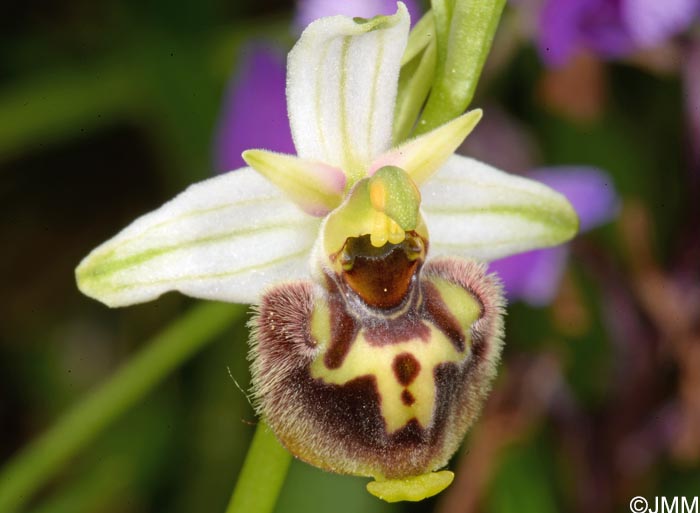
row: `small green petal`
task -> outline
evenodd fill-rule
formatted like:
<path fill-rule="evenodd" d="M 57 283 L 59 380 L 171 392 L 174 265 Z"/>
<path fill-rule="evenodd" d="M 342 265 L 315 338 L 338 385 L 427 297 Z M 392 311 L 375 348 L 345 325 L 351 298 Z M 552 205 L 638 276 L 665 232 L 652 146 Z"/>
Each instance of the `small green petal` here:
<path fill-rule="evenodd" d="M 420 186 L 424 183 L 443 166 L 473 129 L 482 117 L 482 109 L 475 109 L 460 116 L 428 133 L 406 142 L 382 155 L 372 164 L 371 169 L 377 169 L 386 165 L 397 166 L 405 170 L 415 183 Z"/>
<path fill-rule="evenodd" d="M 415 502 L 420 501 L 433 496 L 441 492 L 451 484 L 454 478 L 454 473 L 450 471 L 439 471 L 404 479 L 380 481 L 373 481 L 367 484 L 367 489 L 369 493 L 387 502 L 411 501 Z"/>
<path fill-rule="evenodd" d="M 308 214 L 321 217 L 338 206 L 342 200 L 342 194 L 346 184 L 346 177 L 341 170 L 323 163 L 302 159 L 292 155 L 282 154 L 264 150 L 246 150 L 242 155 L 246 163 L 287 194 L 289 198 Z"/>

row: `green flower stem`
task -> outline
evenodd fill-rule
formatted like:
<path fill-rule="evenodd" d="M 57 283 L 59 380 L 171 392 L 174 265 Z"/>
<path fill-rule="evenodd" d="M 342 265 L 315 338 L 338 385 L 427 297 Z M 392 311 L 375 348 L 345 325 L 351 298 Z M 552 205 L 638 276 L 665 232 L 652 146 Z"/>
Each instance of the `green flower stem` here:
<path fill-rule="evenodd" d="M 289 452 L 281 446 L 265 422 L 261 421 L 258 425 L 238 480 L 227 509 L 225 513 L 272 513 L 285 480 L 292 458 Z"/>
<path fill-rule="evenodd" d="M 56 424 L 8 463 L 0 474 L 0 512 L 9 513 L 18 510 L 49 477 L 112 422 L 151 390 L 165 377 L 228 327 L 236 319 L 245 314 L 245 307 L 219 303 L 203 303 L 172 324 L 149 342 L 105 383 L 66 413 Z"/>
<path fill-rule="evenodd" d="M 433 86 L 425 108 L 415 130 L 415 136 L 425 133 L 462 114 L 471 102 L 503 10 L 505 0 L 432 0 L 437 40 L 437 62 Z"/>

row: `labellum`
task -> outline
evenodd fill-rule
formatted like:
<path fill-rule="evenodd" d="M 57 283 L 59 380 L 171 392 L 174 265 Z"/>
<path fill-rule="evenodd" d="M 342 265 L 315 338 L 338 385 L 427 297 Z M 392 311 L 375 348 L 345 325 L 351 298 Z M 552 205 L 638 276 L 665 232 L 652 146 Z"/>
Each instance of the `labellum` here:
<path fill-rule="evenodd" d="M 430 241 L 419 211 L 420 196 L 407 174 L 398 168 L 384 168 L 356 184 L 345 203 L 328 217 L 318 249 L 320 270 L 318 282 L 304 281 L 277 285 L 265 294 L 251 323 L 254 390 L 259 410 L 280 440 L 298 458 L 333 472 L 374 477 L 378 481 L 411 479 L 438 470 L 447 463 L 477 415 L 490 388 L 501 349 L 503 299 L 499 282 L 476 262 L 455 258 L 426 259 Z"/>

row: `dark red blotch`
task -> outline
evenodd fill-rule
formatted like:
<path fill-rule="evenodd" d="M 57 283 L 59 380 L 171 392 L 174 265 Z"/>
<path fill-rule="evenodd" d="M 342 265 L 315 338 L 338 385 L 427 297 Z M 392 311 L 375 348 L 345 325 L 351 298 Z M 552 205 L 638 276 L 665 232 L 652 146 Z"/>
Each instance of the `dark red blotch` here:
<path fill-rule="evenodd" d="M 401 353 L 395 357 L 392 366 L 395 375 L 399 383 L 404 386 L 410 385 L 415 379 L 420 371 L 421 366 L 417 359 L 411 353 Z"/>

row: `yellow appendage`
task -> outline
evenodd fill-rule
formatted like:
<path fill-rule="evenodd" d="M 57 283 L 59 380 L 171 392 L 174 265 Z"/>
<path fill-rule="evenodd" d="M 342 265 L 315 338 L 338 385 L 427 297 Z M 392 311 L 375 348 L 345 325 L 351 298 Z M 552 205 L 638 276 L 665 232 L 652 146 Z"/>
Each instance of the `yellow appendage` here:
<path fill-rule="evenodd" d="M 419 501 L 437 494 L 441 492 L 451 484 L 454 478 L 454 474 L 450 471 L 443 470 L 438 472 L 433 472 L 405 479 L 390 480 L 382 481 L 373 481 L 367 484 L 367 489 L 369 493 L 387 502 L 410 501 Z"/>

